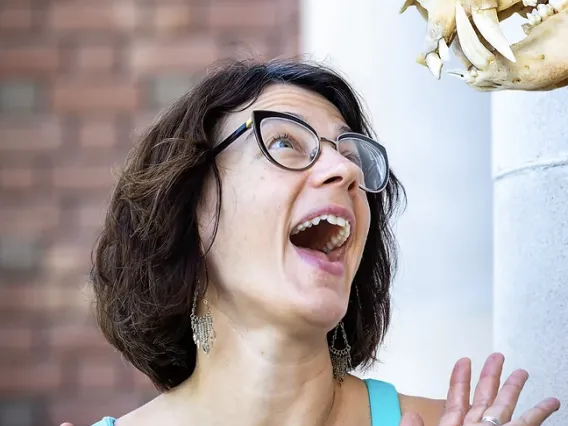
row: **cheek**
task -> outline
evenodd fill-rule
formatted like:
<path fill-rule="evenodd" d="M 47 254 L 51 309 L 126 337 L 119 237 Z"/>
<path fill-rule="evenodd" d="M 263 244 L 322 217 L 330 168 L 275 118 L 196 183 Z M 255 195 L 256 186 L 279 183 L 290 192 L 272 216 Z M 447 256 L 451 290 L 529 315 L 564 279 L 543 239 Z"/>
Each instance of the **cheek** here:
<path fill-rule="evenodd" d="M 360 222 L 361 228 L 361 234 L 363 237 L 362 245 L 364 246 L 367 238 L 370 226 L 371 214 L 369 203 L 367 198 L 365 194 L 362 194 L 359 198 L 360 213 L 358 216 L 358 222 Z"/>
<path fill-rule="evenodd" d="M 282 189 L 289 187 L 289 183 L 282 182 L 280 176 L 269 169 L 261 168 L 255 169 L 251 167 L 244 173 L 227 173 L 223 180 L 223 188 L 221 218 L 218 239 L 222 235 L 229 240 L 223 243 L 227 255 L 238 255 L 244 258 L 243 251 L 250 252 L 258 250 L 267 251 L 266 245 L 274 242 L 275 235 L 282 229 L 282 219 L 290 204 L 288 194 Z"/>

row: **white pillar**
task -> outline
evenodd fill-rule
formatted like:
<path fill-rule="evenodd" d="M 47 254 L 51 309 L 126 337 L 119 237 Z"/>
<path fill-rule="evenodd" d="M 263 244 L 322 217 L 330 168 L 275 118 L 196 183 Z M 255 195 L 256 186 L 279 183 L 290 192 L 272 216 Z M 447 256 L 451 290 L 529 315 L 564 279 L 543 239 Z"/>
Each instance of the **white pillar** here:
<path fill-rule="evenodd" d="M 476 374 L 492 348 L 492 308 L 491 297 L 492 261 L 491 212 L 492 192 L 490 149 L 490 95 L 477 93 L 459 81 L 447 77 L 438 82 L 414 61 L 422 45 L 426 25 L 415 9 L 398 15 L 402 1 L 352 0 L 302 0 L 302 51 L 327 61 L 344 72 L 363 96 L 370 110 L 375 127 L 388 150 L 392 166 L 408 190 L 409 206 L 397 225 L 401 259 L 400 270 L 394 286 L 394 318 L 387 342 L 380 354 L 382 362 L 368 375 L 393 382 L 401 392 L 432 397 L 445 397 L 450 372 L 455 361 L 462 356 L 471 356 Z"/>
<path fill-rule="evenodd" d="M 568 89 L 541 93 L 506 92 L 493 94 L 492 122 L 493 126 L 494 181 L 495 206 L 494 215 L 495 230 L 494 261 L 495 266 L 494 287 L 494 348 L 507 354 L 507 372 L 519 367 L 527 369 L 531 375 L 519 405 L 523 410 L 547 396 L 557 396 L 565 406 L 568 402 Z M 568 409 L 564 408 L 550 420 L 549 426 L 568 424 Z"/>

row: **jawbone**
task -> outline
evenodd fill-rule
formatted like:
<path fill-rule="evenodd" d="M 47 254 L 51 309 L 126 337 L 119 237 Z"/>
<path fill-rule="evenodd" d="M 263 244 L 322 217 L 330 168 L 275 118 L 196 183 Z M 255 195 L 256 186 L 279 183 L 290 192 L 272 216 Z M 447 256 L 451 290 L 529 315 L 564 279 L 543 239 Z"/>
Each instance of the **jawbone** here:
<path fill-rule="evenodd" d="M 472 65 L 466 72 L 450 71 L 461 78 L 471 87 L 480 91 L 518 90 L 527 91 L 547 91 L 568 86 L 568 46 L 560 41 L 568 42 L 568 10 L 566 9 L 549 18 L 545 22 L 533 28 L 525 39 L 513 45 L 512 49 L 516 59 L 515 63 L 509 61 L 499 54 L 495 55 L 495 60 L 491 61 L 485 69 L 478 69 Z"/>
<path fill-rule="evenodd" d="M 428 22 L 425 49 L 417 60 L 421 64 L 427 66 L 436 78 L 440 78 L 443 62 L 448 57 L 440 54 L 449 44 L 467 70 L 450 70 L 449 74 L 460 78 L 471 87 L 480 91 L 517 90 L 532 91 L 548 91 L 568 85 L 568 48 L 564 47 L 568 41 L 568 0 L 551 0 L 549 5 L 541 0 L 407 0 L 401 11 L 415 5 Z M 525 17 L 529 21 L 523 27 L 528 36 L 511 47 L 500 29 L 499 22 L 517 13 Z"/>

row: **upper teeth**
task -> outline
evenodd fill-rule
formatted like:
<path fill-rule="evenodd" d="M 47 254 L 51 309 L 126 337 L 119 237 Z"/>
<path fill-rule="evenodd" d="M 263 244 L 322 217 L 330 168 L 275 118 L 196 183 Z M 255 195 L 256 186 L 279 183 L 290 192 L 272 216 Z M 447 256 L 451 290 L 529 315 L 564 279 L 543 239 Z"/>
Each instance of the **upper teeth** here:
<path fill-rule="evenodd" d="M 349 221 L 342 217 L 331 214 L 324 214 L 306 221 L 296 226 L 292 231 L 292 235 L 298 234 L 300 232 L 315 225 L 317 225 L 323 220 L 327 220 L 328 223 L 339 226 L 340 228 L 337 234 L 330 239 L 322 248 L 323 251 L 328 252 L 344 244 L 350 235 L 351 225 Z"/>

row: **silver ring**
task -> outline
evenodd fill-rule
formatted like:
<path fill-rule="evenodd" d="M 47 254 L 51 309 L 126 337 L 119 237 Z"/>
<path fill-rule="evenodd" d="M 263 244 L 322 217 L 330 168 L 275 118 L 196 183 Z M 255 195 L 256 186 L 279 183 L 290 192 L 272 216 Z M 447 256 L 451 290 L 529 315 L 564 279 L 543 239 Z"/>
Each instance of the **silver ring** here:
<path fill-rule="evenodd" d="M 481 421 L 489 423 L 495 426 L 502 426 L 502 425 L 499 419 L 495 417 L 489 416 L 484 416 Z"/>

